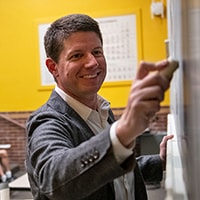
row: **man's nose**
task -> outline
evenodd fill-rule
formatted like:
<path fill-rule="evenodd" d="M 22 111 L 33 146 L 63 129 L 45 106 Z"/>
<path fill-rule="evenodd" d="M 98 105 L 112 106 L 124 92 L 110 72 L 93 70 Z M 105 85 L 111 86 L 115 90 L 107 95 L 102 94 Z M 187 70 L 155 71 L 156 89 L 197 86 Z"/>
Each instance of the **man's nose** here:
<path fill-rule="evenodd" d="M 97 67 L 99 65 L 96 58 L 93 54 L 88 54 L 86 57 L 85 67 Z"/>

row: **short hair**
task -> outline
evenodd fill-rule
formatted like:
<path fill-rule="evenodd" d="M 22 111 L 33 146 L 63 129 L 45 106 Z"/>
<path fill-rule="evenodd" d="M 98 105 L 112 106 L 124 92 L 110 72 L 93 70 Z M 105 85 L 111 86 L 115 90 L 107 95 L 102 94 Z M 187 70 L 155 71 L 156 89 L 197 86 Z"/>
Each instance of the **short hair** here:
<path fill-rule="evenodd" d="M 59 58 L 60 55 L 64 47 L 64 40 L 66 39 L 73 33 L 81 31 L 91 31 L 96 33 L 102 44 L 103 42 L 102 35 L 99 27 L 98 22 L 89 16 L 84 14 L 71 14 L 58 19 L 54 22 L 51 25 L 48 29 L 44 37 L 44 43 L 46 54 L 46 56 L 51 58 L 56 62 L 58 62 Z"/>

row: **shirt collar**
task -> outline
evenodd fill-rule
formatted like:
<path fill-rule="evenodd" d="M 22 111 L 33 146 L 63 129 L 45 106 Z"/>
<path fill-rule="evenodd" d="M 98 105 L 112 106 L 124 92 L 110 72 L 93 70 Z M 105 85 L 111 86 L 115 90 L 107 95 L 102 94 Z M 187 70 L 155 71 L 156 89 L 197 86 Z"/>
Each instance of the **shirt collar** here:
<path fill-rule="evenodd" d="M 56 85 L 55 90 L 61 97 L 61 98 L 71 106 L 83 119 L 85 121 L 87 121 L 88 117 L 89 117 L 93 110 L 87 106 L 78 101 L 69 95 L 67 94 L 61 89 Z M 98 95 L 97 98 L 97 109 L 100 114 L 101 115 L 105 115 L 106 112 L 107 114 L 110 107 L 110 103 L 107 100 L 102 97 Z"/>

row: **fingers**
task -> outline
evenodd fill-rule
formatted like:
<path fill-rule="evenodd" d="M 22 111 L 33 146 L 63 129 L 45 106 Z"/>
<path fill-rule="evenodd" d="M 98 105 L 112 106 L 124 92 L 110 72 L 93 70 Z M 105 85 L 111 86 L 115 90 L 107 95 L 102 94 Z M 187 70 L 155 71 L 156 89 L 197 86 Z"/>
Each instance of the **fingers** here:
<path fill-rule="evenodd" d="M 160 145 L 165 146 L 166 146 L 168 140 L 172 139 L 174 136 L 175 135 L 166 135 L 168 136 L 164 136 L 160 144 Z"/>
<path fill-rule="evenodd" d="M 156 86 L 161 88 L 163 94 L 169 87 L 169 82 L 170 84 L 169 80 L 162 76 L 157 72 L 158 73 L 153 73 L 149 74 L 142 79 L 136 79 L 132 86 L 132 88 L 135 88 L 139 90 L 139 89 L 148 88 L 148 87 L 150 88 Z"/>
<path fill-rule="evenodd" d="M 150 73 L 150 72 L 155 71 L 159 71 L 167 66 L 168 62 L 167 60 L 163 60 L 155 63 L 151 62 L 146 62 L 142 61 L 140 62 L 140 66 L 138 70 L 136 75 L 136 79 L 142 79 Z"/>
<path fill-rule="evenodd" d="M 164 94 L 162 90 L 159 86 L 153 86 L 151 87 L 145 87 L 139 90 L 134 88 L 131 92 L 131 94 L 129 97 L 128 105 L 127 107 L 129 112 L 133 111 L 134 113 L 142 118 L 144 118 L 147 120 L 148 120 L 154 116 L 156 112 L 158 112 L 160 108 L 160 103 L 164 98 Z"/>
<path fill-rule="evenodd" d="M 135 99 L 136 97 L 136 99 L 144 101 L 149 100 L 157 100 L 161 102 L 164 98 L 164 89 L 158 84 L 152 82 L 151 84 L 146 82 L 144 82 L 140 84 L 142 85 L 137 85 L 135 88 L 133 85 L 131 92 L 132 96 L 131 97 Z"/>
<path fill-rule="evenodd" d="M 175 135 L 166 135 L 168 136 L 164 136 L 160 144 L 160 156 L 161 160 L 165 161 L 166 159 L 166 154 L 167 144 L 168 140 L 172 139 L 174 136 Z"/>
<path fill-rule="evenodd" d="M 164 136 L 160 144 L 160 149 L 161 149 L 165 150 L 167 145 L 167 141 L 173 138 L 175 136 L 173 135 L 166 135 L 168 136 Z"/>

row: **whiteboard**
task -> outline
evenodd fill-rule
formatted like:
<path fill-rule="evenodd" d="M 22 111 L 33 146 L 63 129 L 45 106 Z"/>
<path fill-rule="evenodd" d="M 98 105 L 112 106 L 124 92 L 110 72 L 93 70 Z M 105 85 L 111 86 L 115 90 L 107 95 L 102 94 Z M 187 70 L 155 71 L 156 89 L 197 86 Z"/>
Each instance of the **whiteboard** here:
<path fill-rule="evenodd" d="M 172 81 L 170 89 L 170 100 L 171 112 L 175 121 L 176 127 L 176 133 L 175 137 L 184 137 L 184 117 L 183 112 L 184 104 L 183 99 L 184 101 L 183 94 L 184 89 L 183 86 L 183 72 L 182 59 L 183 61 L 182 54 L 182 30 L 181 7 L 180 0 L 169 0 L 168 3 L 168 30 L 169 52 L 169 56 L 179 61 L 179 68 L 175 73 L 173 78 Z"/>
<path fill-rule="evenodd" d="M 199 65 L 200 61 L 200 22 L 199 24 L 200 16 L 200 5 L 199 1 L 193 0 L 168 0 L 168 19 L 169 41 L 169 49 L 170 55 L 179 61 L 179 68 L 174 77 L 172 83 L 170 90 L 171 96 L 170 108 L 171 114 L 173 120 L 171 124 L 174 125 L 173 133 L 175 134 L 175 138 L 173 141 L 175 145 L 168 146 L 167 150 L 172 150 L 176 147 L 176 152 L 171 151 L 167 156 L 168 170 L 166 170 L 166 180 L 170 180 L 171 186 L 167 183 L 166 185 L 168 197 L 166 200 L 170 199 L 184 199 L 199 200 L 200 194 L 199 186 L 200 178 L 200 133 L 200 77 L 199 79 L 200 69 Z M 182 182 L 180 183 L 176 181 L 180 178 L 182 178 Z M 180 185 L 183 185 L 181 192 L 180 189 Z M 171 157 L 171 166 L 170 163 L 170 159 Z"/>

